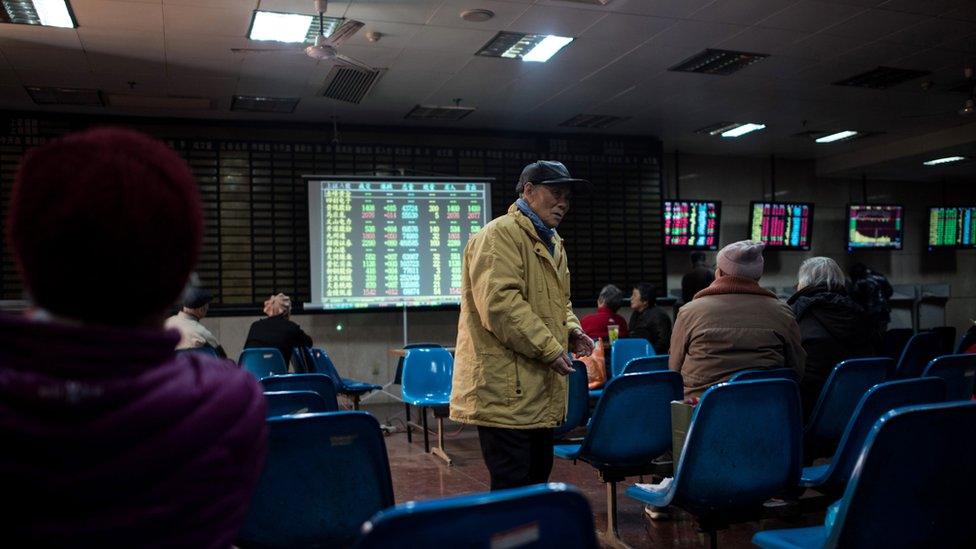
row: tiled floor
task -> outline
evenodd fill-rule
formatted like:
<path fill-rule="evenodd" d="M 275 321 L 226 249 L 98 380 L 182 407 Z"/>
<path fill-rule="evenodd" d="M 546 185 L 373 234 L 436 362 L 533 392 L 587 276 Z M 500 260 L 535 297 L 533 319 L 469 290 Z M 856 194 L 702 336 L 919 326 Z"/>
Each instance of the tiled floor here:
<path fill-rule="evenodd" d="M 472 426 L 461 429 L 454 424 L 446 429 L 448 435 L 445 445 L 455 464 L 450 467 L 433 455 L 424 453 L 422 435 L 415 432 L 413 444 L 408 444 L 405 433 L 399 432 L 386 437 L 392 471 L 395 496 L 397 503 L 488 490 L 488 474 L 481 457 L 476 430 Z M 637 478 L 619 484 L 618 493 L 620 533 L 625 542 L 634 547 L 707 547 L 707 537 L 696 532 L 695 521 L 688 514 L 676 513 L 671 520 L 651 521 L 644 516 L 642 505 L 623 495 L 624 489 Z M 599 480 L 596 470 L 586 464 L 556 459 L 550 481 L 571 483 L 581 489 L 589 499 L 597 529 L 606 528 L 606 487 Z M 763 529 L 800 527 L 822 523 L 824 513 L 815 513 L 789 522 L 777 519 L 735 525 L 719 533 L 718 541 L 719 547 L 749 547 L 752 534 Z M 376 414 L 382 421 L 388 416 L 377 409 Z M 437 428 L 431 420 L 431 429 Z"/>

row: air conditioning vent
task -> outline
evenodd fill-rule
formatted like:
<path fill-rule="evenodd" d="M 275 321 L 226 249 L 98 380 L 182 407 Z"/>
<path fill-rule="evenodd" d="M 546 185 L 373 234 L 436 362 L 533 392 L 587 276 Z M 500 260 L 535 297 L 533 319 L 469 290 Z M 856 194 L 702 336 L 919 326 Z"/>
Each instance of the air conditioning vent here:
<path fill-rule="evenodd" d="M 905 82 L 924 76 L 931 74 L 931 71 L 904 69 L 880 66 L 875 69 L 833 83 L 833 85 L 860 87 L 874 89 L 886 89 Z"/>
<path fill-rule="evenodd" d="M 276 113 L 293 113 L 300 99 L 301 98 L 286 98 L 236 95 L 232 97 L 231 111 L 238 111 Z"/>
<path fill-rule="evenodd" d="M 768 54 L 742 52 L 729 50 L 708 49 L 667 69 L 670 71 L 687 72 L 718 75 L 729 75 L 739 71 L 752 64 L 768 57 Z"/>
<path fill-rule="evenodd" d="M 579 114 L 559 124 L 559 126 L 566 127 L 586 128 L 595 129 L 602 129 L 612 126 L 629 119 L 629 117 L 621 117 L 608 115 L 586 114 Z"/>
<path fill-rule="evenodd" d="M 104 99 L 101 91 L 94 89 L 65 88 L 61 87 L 47 87 L 25 86 L 25 89 L 31 97 L 34 102 L 39 105 L 58 105 L 91 106 L 101 107 L 105 105 Z"/>
<path fill-rule="evenodd" d="M 404 117 L 408 119 L 429 120 L 456 121 L 464 118 L 476 109 L 472 107 L 448 106 L 437 106 L 417 105 Z"/>
<path fill-rule="evenodd" d="M 382 70 L 367 71 L 336 65 L 326 77 L 321 95 L 331 99 L 357 104 L 361 102 L 368 93 L 375 85 L 382 74 Z"/>

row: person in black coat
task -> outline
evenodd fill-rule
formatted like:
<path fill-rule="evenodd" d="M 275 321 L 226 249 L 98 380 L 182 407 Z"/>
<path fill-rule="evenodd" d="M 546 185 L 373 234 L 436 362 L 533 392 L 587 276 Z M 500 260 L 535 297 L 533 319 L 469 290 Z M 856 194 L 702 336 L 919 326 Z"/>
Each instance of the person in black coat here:
<path fill-rule="evenodd" d="M 268 317 L 254 322 L 250 328 L 244 348 L 277 348 L 281 353 L 287 365 L 290 360 L 294 347 L 309 347 L 313 345 L 311 337 L 306 334 L 298 324 L 290 320 L 291 306 L 291 300 L 287 295 L 280 293 L 270 297 L 264 304 L 264 312 Z"/>
<path fill-rule="evenodd" d="M 813 257 L 803 262 L 799 269 L 797 291 L 788 301 L 799 325 L 803 347 L 807 354 L 805 368 L 800 384 L 800 390 L 804 416 L 808 419 L 828 376 L 838 362 L 848 359 L 875 355 L 880 343 L 876 331 L 862 308 L 847 295 L 845 275 L 834 260 L 826 257 Z"/>
<path fill-rule="evenodd" d="M 630 302 L 633 312 L 628 323 L 630 330 L 629 337 L 636 337 L 643 338 L 649 341 L 657 354 L 665 354 L 669 353 L 672 327 L 671 320 L 667 313 L 655 305 L 655 287 L 648 283 L 640 283 L 633 290 Z"/>

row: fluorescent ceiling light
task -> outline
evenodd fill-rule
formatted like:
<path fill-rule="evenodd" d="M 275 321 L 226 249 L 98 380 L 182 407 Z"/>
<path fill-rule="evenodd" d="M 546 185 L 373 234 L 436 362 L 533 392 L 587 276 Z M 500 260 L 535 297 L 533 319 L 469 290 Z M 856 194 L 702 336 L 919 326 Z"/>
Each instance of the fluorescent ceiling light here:
<path fill-rule="evenodd" d="M 950 156 L 946 157 L 930 160 L 922 163 L 927 166 L 931 166 L 965 160 L 965 157 L 959 156 Z"/>
<path fill-rule="evenodd" d="M 546 62 L 556 53 L 565 46 L 572 42 L 574 38 L 550 35 L 545 37 L 542 41 L 526 54 L 522 58 L 523 61 L 530 62 Z"/>
<path fill-rule="evenodd" d="M 68 28 L 74 28 L 75 26 L 69 11 L 66 0 L 33 0 L 34 8 L 38 16 L 41 25 Z"/>
<path fill-rule="evenodd" d="M 252 40 L 300 43 L 305 41 L 314 17 L 310 15 L 282 13 L 261 11 L 255 11 L 250 32 L 248 38 Z"/>
<path fill-rule="evenodd" d="M 761 130 L 765 128 L 765 124 L 746 123 L 734 128 L 725 131 L 720 135 L 725 138 L 733 138 L 741 136 L 751 132 Z"/>
<path fill-rule="evenodd" d="M 858 135 L 859 132 L 850 130 L 845 130 L 815 139 L 816 143 L 830 143 L 836 141 L 841 140 Z"/>

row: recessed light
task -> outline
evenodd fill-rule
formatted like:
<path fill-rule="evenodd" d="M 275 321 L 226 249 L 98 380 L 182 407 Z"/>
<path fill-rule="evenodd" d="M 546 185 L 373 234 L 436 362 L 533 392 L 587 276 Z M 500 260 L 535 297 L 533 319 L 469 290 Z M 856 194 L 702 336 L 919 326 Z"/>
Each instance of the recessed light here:
<path fill-rule="evenodd" d="M 492 19 L 495 15 L 493 11 L 486 9 L 469 9 L 461 12 L 459 17 L 462 19 L 469 22 L 483 22 Z"/>
<path fill-rule="evenodd" d="M 766 126 L 765 124 L 749 123 L 744 123 L 732 129 L 725 130 L 721 133 L 721 137 L 726 138 L 735 138 L 756 131 L 764 129 Z"/>
<path fill-rule="evenodd" d="M 823 144 L 827 143 L 831 143 L 837 141 L 847 139 L 858 135 L 859 132 L 851 130 L 846 130 L 834 133 L 815 139 L 815 142 Z"/>
<path fill-rule="evenodd" d="M 77 28 L 77 25 L 74 20 L 67 0 L 23 0 L 13 1 L 5 0 L 0 3 L 0 22 L 9 23 L 48 26 L 67 28 Z"/>
<path fill-rule="evenodd" d="M 492 40 L 478 51 L 475 55 L 519 59 L 529 62 L 546 62 L 561 49 L 574 40 L 572 37 L 564 37 L 552 35 L 529 34 L 510 32 L 499 32 Z"/>
<path fill-rule="evenodd" d="M 949 163 L 965 160 L 967 158 L 960 156 L 951 156 L 947 157 L 939 158 L 923 162 L 924 165 L 928 166 L 932 166 Z"/>
<path fill-rule="evenodd" d="M 292 13 L 288 13 L 254 10 L 248 35 L 248 39 L 260 41 L 273 41 L 291 43 L 313 42 L 319 31 L 318 16 Z M 332 17 L 323 17 L 323 33 L 328 36 L 342 23 L 343 19 Z"/>

